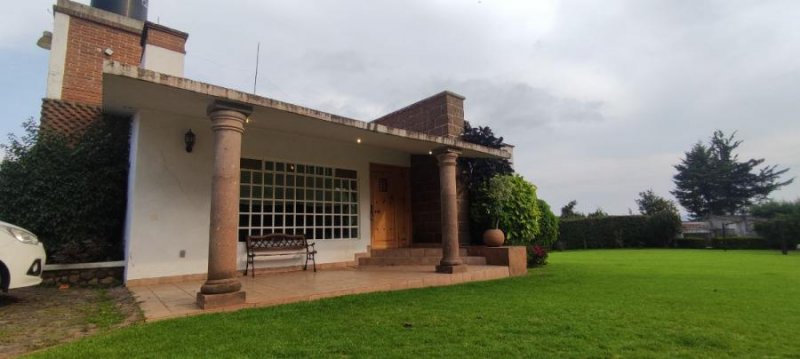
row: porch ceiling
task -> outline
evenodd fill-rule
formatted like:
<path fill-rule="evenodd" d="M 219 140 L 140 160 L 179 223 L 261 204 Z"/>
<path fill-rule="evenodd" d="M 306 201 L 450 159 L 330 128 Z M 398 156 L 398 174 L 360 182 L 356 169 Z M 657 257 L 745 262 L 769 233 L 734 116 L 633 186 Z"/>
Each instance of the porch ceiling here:
<path fill-rule="evenodd" d="M 248 125 L 264 129 L 352 143 L 360 138 L 362 145 L 385 148 L 421 155 L 440 147 L 453 147 L 461 150 L 464 157 L 494 158 L 510 158 L 511 154 L 504 150 L 491 148 L 453 139 L 414 132 L 356 120 L 234 90 L 182 78 L 162 74 L 114 62 L 105 62 L 104 67 L 103 94 L 103 109 L 109 113 L 131 114 L 141 109 L 205 118 L 207 106 L 216 100 L 232 101 L 252 106 L 253 110 Z"/>

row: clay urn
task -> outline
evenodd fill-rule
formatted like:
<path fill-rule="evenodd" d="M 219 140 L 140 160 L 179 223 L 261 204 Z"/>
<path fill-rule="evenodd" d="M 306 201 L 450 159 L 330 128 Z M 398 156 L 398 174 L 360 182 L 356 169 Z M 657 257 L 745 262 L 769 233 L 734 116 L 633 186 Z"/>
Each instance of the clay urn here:
<path fill-rule="evenodd" d="M 498 247 L 502 246 L 505 240 L 505 236 L 502 230 L 498 229 L 487 229 L 483 234 L 483 238 L 484 244 L 488 247 Z"/>

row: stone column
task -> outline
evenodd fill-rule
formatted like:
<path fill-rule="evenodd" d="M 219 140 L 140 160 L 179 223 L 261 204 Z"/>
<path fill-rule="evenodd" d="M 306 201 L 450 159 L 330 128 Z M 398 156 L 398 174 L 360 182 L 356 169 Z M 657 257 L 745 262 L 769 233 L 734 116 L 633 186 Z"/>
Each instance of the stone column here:
<path fill-rule="evenodd" d="M 460 152 L 451 148 L 438 149 L 435 153 L 439 163 L 442 229 L 442 243 L 443 257 L 440 263 L 435 270 L 440 273 L 458 273 L 466 271 L 466 267 L 460 257 L 459 248 L 458 221 L 458 209 L 456 185 L 456 163 Z"/>
<path fill-rule="evenodd" d="M 197 295 L 197 305 L 204 309 L 240 304 L 245 303 L 245 292 L 241 290 L 241 282 L 236 278 L 240 275 L 237 270 L 238 220 L 240 163 L 242 135 L 246 119 L 252 111 L 251 107 L 218 101 L 209 106 L 207 110 L 213 132 L 213 168 L 210 220 L 208 268 L 208 277 Z"/>

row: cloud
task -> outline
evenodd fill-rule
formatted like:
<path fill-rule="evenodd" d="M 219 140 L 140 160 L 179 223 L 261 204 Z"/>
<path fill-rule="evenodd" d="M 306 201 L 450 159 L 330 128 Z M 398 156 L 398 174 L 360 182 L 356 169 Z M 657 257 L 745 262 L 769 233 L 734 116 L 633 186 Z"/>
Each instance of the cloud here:
<path fill-rule="evenodd" d="M 627 213 L 637 193 L 650 187 L 665 197 L 672 186 L 673 166 L 695 141 L 707 139 L 716 128 L 740 133 L 743 157 L 755 157 L 800 171 L 797 141 L 800 136 L 800 101 L 800 30 L 796 16 L 800 9 L 798 1 L 723 1 L 621 0 L 505 1 L 415 0 L 395 2 L 361 0 L 304 2 L 300 1 L 245 0 L 227 3 L 208 0 L 150 2 L 150 20 L 189 32 L 185 72 L 190 78 L 252 92 L 257 44 L 262 43 L 257 94 L 363 120 L 374 118 L 446 89 L 466 96 L 466 118 L 477 125 L 487 125 L 516 146 L 516 169 L 539 186 L 540 194 L 556 208 L 575 198 L 586 212 L 600 206 L 611 213 Z M 33 45 L 43 30 L 51 28 L 50 0 L 15 2 L 12 16 L 0 25 L 0 62 L 14 69 L 6 87 L 0 107 L 18 111 L 6 117 L 19 121 L 38 110 L 39 96 L 44 93 L 45 54 Z M 776 198 L 794 199 L 800 196 L 800 181 L 775 193 Z M 6 132 L 19 127 L 5 123 Z M 41 74 L 38 80 L 27 74 Z"/>

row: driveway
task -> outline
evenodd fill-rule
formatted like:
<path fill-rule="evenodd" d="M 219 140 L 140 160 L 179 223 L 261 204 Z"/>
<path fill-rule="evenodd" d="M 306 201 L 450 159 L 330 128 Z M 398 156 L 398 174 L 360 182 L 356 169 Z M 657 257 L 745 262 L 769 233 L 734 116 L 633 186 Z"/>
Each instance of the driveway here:
<path fill-rule="evenodd" d="M 12 357 L 40 349 L 74 340 L 113 328 L 125 326 L 142 321 L 141 312 L 127 289 L 122 287 L 107 289 L 71 288 L 62 289 L 38 286 L 11 290 L 6 294 L 0 294 L 0 358 Z"/>

